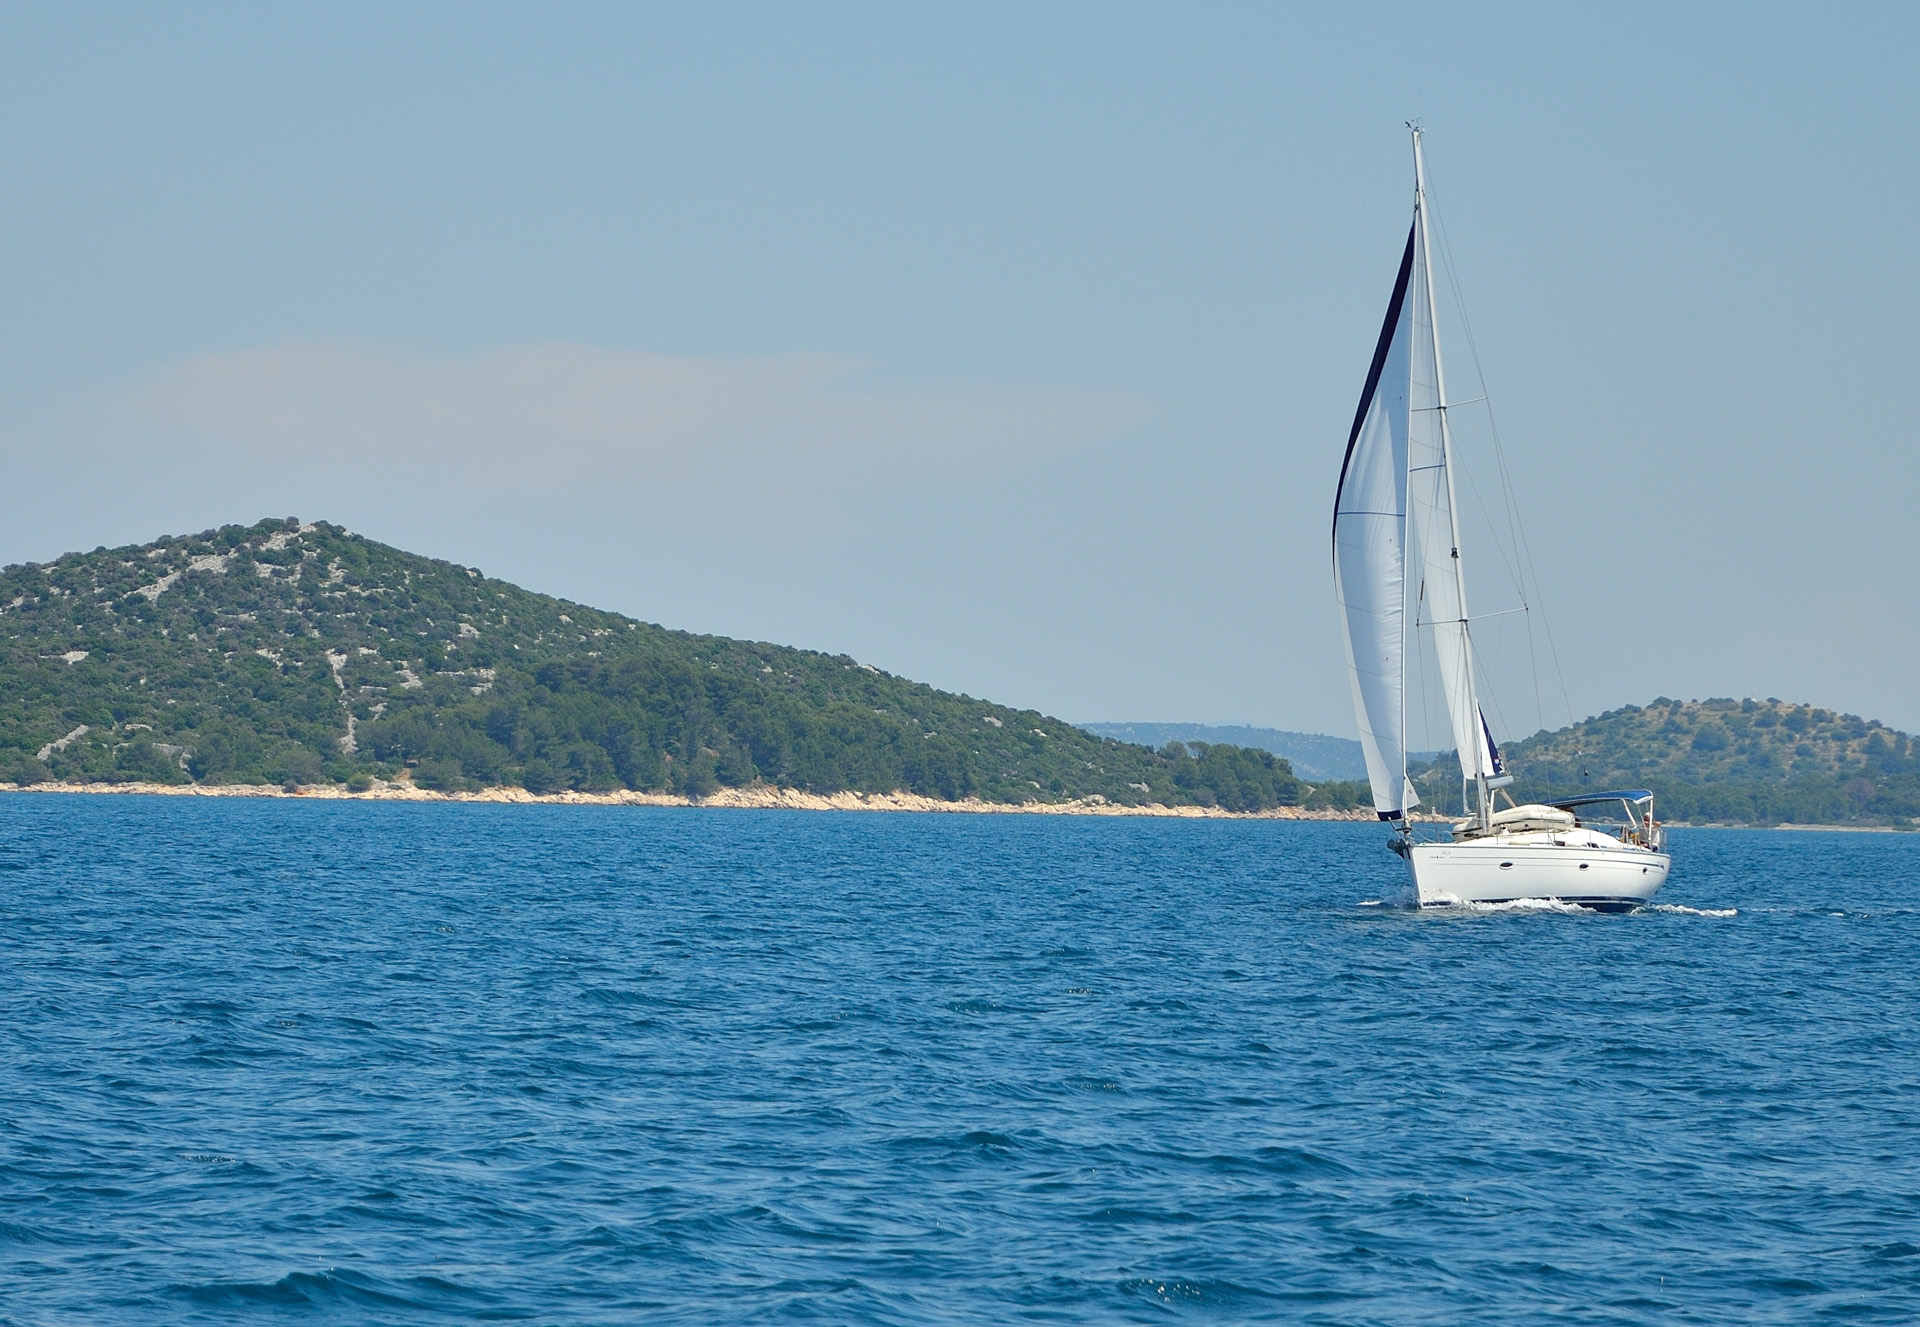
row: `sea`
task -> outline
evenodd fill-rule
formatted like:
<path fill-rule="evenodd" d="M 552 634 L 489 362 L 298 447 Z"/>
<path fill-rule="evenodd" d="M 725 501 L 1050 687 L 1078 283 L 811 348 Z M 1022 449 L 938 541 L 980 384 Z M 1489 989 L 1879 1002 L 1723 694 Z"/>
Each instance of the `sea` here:
<path fill-rule="evenodd" d="M 1765 1323 L 1920 1322 L 1920 835 L 1673 829 L 1674 875 L 1653 906 L 1619 917 L 1548 906 L 1422 912 L 1408 906 L 1380 828 L 1355 824 L 19 794 L 0 800 L 0 1324 L 340 1323 Z"/>

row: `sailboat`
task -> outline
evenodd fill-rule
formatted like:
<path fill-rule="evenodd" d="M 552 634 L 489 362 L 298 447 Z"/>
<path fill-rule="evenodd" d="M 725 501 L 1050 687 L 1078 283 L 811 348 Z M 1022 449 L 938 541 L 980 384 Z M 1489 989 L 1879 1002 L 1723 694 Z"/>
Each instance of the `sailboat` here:
<path fill-rule="evenodd" d="M 1553 802 L 1516 804 L 1508 790 L 1513 782 L 1481 708 L 1456 501 L 1449 408 L 1434 301 L 1426 172 L 1420 128 L 1411 126 L 1415 171 L 1414 214 L 1391 297 L 1348 440 L 1334 507 L 1332 564 L 1358 724 L 1377 816 L 1394 830 L 1388 846 L 1405 861 L 1420 906 L 1442 906 L 1556 900 L 1605 911 L 1628 911 L 1652 896 L 1668 878 L 1670 859 L 1646 789 L 1598 793 Z M 1469 805 L 1444 840 L 1416 838 L 1413 815 L 1421 800 L 1408 774 L 1407 670 L 1422 625 L 1428 628 Z"/>

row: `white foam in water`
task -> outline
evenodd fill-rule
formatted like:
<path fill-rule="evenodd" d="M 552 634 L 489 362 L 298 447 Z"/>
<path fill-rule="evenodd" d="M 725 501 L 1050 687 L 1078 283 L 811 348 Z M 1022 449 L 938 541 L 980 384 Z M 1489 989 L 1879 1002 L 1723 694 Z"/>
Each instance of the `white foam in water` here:
<path fill-rule="evenodd" d="M 1487 913 L 1534 912 L 1592 916 L 1594 911 L 1577 903 L 1547 898 L 1524 898 L 1497 902 L 1469 902 L 1443 905 L 1427 911 Z M 1726 918 L 1738 915 L 1738 909 L 1699 909 L 1682 905 L 1660 903 L 1641 906 L 1642 911 L 1710 918 Z M 1414 892 L 1410 889 L 1385 899 L 1364 899 L 1357 906 L 1371 908 L 1418 908 Z"/>
<path fill-rule="evenodd" d="M 1470 902 L 1453 906 L 1465 911 L 1496 913 L 1521 911 L 1530 912 L 1551 912 L 1572 915 L 1590 915 L 1590 910 L 1579 905 L 1561 900 L 1542 898 L 1525 898 L 1496 902 Z"/>
<path fill-rule="evenodd" d="M 1398 909 L 1403 908 L 1418 908 L 1417 896 L 1412 887 L 1409 886 L 1397 892 L 1380 898 L 1362 900 L 1358 905 L 1362 907 Z"/>

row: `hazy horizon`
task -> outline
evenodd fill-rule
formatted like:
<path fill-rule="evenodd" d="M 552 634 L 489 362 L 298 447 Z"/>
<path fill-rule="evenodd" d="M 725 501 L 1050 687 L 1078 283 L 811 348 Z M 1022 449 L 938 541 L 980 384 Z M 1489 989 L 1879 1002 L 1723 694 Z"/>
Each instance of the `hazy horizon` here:
<path fill-rule="evenodd" d="M 1911 318 L 1915 15 L 1903 8 L 1324 9 L 981 6 L 964 9 L 345 6 L 326 11 L 9 9 L 0 131 L 11 253 L 0 317 L 0 563 L 276 516 L 333 520 L 381 541 L 666 626 L 842 652 L 932 685 L 1093 722 L 1184 722 L 1348 736 L 1353 726 L 1325 550 L 1334 476 L 1409 217 L 1408 118 L 1424 120 L 1440 218 L 1471 324 L 1446 328 L 1456 400 L 1487 379 L 1547 616 L 1491 618 L 1483 636 L 1503 740 L 1655 697 L 1779 696 L 1919 730 L 1920 587 L 1907 571 L 1916 498 L 1903 384 L 1920 335 Z M 1464 535 L 1476 612 L 1510 605 L 1510 560 L 1474 519 Z M 1503 508 L 1485 420 L 1462 427 L 1463 507 Z"/>

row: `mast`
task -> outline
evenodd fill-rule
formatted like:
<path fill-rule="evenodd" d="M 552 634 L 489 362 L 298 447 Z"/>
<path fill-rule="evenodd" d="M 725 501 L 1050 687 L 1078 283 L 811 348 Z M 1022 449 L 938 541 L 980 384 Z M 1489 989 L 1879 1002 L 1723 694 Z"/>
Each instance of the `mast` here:
<path fill-rule="evenodd" d="M 1480 714 L 1474 681 L 1454 477 L 1452 465 L 1450 429 L 1434 287 L 1421 126 L 1410 125 L 1416 172 L 1416 212 L 1424 280 L 1439 433 L 1441 464 L 1444 472 L 1448 512 L 1450 558 L 1458 628 L 1459 672 L 1466 708 L 1477 728 Z M 1491 809 L 1486 770 L 1478 752 L 1478 739 L 1472 761 L 1476 800 L 1476 815 L 1481 828 L 1488 828 Z M 1464 774 L 1469 757 L 1465 748 L 1458 752 Z"/>

